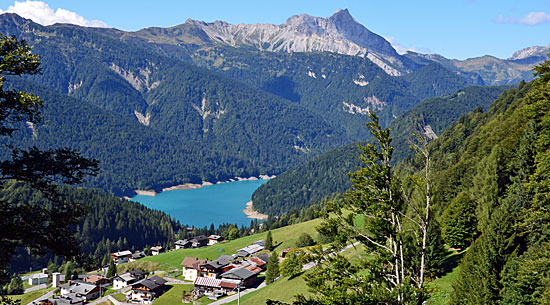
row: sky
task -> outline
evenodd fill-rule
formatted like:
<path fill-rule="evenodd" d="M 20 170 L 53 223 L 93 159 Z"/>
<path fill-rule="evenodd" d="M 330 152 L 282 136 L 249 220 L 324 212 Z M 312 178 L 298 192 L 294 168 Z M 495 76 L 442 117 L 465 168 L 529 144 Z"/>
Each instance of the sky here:
<path fill-rule="evenodd" d="M 13 12 L 41 24 L 47 25 L 59 22 L 71 23 L 88 26 L 112 27 L 127 31 L 134 31 L 147 27 L 168 27 L 184 23 L 189 18 L 209 22 L 221 20 L 231 23 L 261 23 L 282 24 L 289 16 L 307 13 L 313 16 L 328 17 L 341 8 L 347 8 L 352 16 L 369 30 L 386 38 L 401 53 L 410 50 L 423 53 L 438 53 L 448 58 L 461 59 L 490 55 L 500 58 L 507 58 L 520 49 L 537 45 L 542 46 L 550 44 L 550 0 L 420 0 L 412 1 L 348 0 L 344 1 L 306 0 L 279 0 L 273 1 L 253 0 L 158 0 L 154 1 L 100 0 L 87 1 L 73 0 L 16 1 L 12 0 L 0 0 L 0 13 Z"/>

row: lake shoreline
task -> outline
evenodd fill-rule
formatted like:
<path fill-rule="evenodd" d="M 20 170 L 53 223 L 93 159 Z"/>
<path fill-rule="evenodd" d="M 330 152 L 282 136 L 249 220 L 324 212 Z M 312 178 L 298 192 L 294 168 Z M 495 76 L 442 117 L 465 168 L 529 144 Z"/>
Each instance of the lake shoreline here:
<path fill-rule="evenodd" d="M 243 210 L 243 211 L 247 216 L 249 218 L 261 220 L 264 220 L 268 218 L 269 216 L 270 215 L 260 213 L 260 212 L 254 210 L 253 207 L 253 201 L 250 201 L 246 203 L 246 209 Z"/>
<path fill-rule="evenodd" d="M 185 184 L 176 185 L 164 188 L 159 192 L 152 190 L 133 190 L 137 195 L 148 196 L 156 196 L 161 193 L 165 191 L 182 190 L 194 189 L 216 184 L 227 183 L 238 181 L 254 180 L 265 179 L 272 179 L 276 177 L 275 175 L 270 176 L 268 175 L 260 175 L 257 177 L 253 176 L 248 178 L 238 177 L 233 178 L 226 181 L 219 181 L 214 183 L 207 181 L 203 181 L 202 184 L 185 183 Z M 126 196 L 123 198 L 130 200 L 130 197 Z"/>

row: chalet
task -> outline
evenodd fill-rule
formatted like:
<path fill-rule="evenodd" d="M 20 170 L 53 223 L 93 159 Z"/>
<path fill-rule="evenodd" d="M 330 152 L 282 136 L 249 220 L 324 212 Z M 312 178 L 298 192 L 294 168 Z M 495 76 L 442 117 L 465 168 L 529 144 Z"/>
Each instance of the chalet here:
<path fill-rule="evenodd" d="M 181 249 L 190 248 L 192 244 L 189 240 L 185 239 L 186 240 L 179 240 L 174 243 L 175 247 L 176 250 Z"/>
<path fill-rule="evenodd" d="M 263 270 L 265 270 L 267 266 L 267 263 L 263 260 L 258 257 L 252 257 L 247 260 L 247 262 L 250 264 L 262 269 Z"/>
<path fill-rule="evenodd" d="M 191 247 L 194 248 L 199 248 L 207 245 L 209 241 L 208 237 L 202 235 L 189 239 L 189 240 L 191 243 Z"/>
<path fill-rule="evenodd" d="M 165 287 L 166 280 L 160 277 L 156 276 L 152 276 L 152 277 L 145 279 L 139 281 L 132 284 L 132 291 L 130 295 L 131 302 L 138 302 L 146 304 L 151 304 L 156 297 L 160 295 L 166 291 L 166 285 Z"/>
<path fill-rule="evenodd" d="M 156 255 L 161 254 L 159 253 L 164 252 L 163 247 L 161 246 L 150 247 L 151 253 L 153 256 Z"/>
<path fill-rule="evenodd" d="M 133 271 L 121 274 L 118 276 L 113 278 L 113 288 L 116 289 L 120 289 L 124 287 L 126 287 L 142 279 L 145 277 L 145 273 L 140 270 L 133 270 Z"/>
<path fill-rule="evenodd" d="M 116 252 L 111 254 L 111 258 L 117 265 L 120 264 L 129 262 L 130 257 L 132 256 L 132 252 L 127 250 L 126 251 L 122 251 Z"/>
<path fill-rule="evenodd" d="M 257 255 L 256 257 L 262 260 L 267 264 L 268 260 L 269 262 L 270 254 L 264 253 Z"/>
<path fill-rule="evenodd" d="M 205 294 L 209 294 L 215 291 L 222 291 L 227 294 L 229 294 L 235 291 L 240 281 L 217 279 L 206 277 L 197 277 L 194 282 L 194 289 L 193 293 L 196 297 L 200 297 Z"/>
<path fill-rule="evenodd" d="M 233 280 L 238 281 L 243 286 L 248 287 L 252 287 L 256 283 L 257 279 L 257 275 L 261 270 L 260 268 L 253 266 L 251 267 L 259 269 L 258 273 L 254 271 L 247 269 L 247 267 L 234 268 L 220 275 L 221 280 Z"/>
<path fill-rule="evenodd" d="M 104 285 L 109 283 L 109 280 L 106 278 L 100 275 L 96 274 L 89 274 L 91 275 L 87 275 L 83 280 L 84 282 L 99 286 Z"/>
<path fill-rule="evenodd" d="M 222 237 L 218 235 L 210 235 L 208 238 L 208 245 L 213 245 L 218 243 L 222 241 L 223 241 L 223 237 Z"/>
<path fill-rule="evenodd" d="M 28 281 L 29 285 L 35 285 L 44 284 L 46 283 L 48 279 L 48 275 L 45 270 L 41 270 L 43 271 L 40 273 L 33 274 L 29 276 Z"/>
<path fill-rule="evenodd" d="M 233 268 L 231 264 L 232 256 L 221 254 L 216 260 L 200 265 L 200 273 L 204 276 L 212 278 L 217 278 L 221 274 Z"/>
<path fill-rule="evenodd" d="M 184 279 L 190 281 L 194 281 L 197 277 L 201 276 L 201 272 L 200 265 L 202 265 L 208 262 L 207 260 L 199 260 L 198 258 L 186 257 L 185 257 L 181 264 L 182 266 L 182 275 Z"/>
<path fill-rule="evenodd" d="M 129 258 L 129 261 L 132 262 L 145 257 L 146 256 L 143 252 L 137 251 L 136 252 L 132 254 Z"/>
<path fill-rule="evenodd" d="M 86 302 L 98 298 L 100 295 L 100 290 L 98 286 L 87 283 L 77 282 L 72 284 L 68 283 L 60 286 L 61 290 L 61 295 L 64 296 L 73 296 L 73 295 L 84 298 Z"/>

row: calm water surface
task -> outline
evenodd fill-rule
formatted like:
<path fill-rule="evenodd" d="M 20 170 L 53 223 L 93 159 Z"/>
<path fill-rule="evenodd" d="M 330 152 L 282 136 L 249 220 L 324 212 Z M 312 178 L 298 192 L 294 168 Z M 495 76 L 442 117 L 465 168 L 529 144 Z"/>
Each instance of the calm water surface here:
<path fill-rule="evenodd" d="M 209 226 L 213 223 L 216 227 L 221 223 L 231 223 L 241 225 L 249 225 L 252 219 L 247 217 L 243 211 L 246 207 L 246 203 L 249 202 L 254 191 L 270 179 L 260 179 L 258 180 L 252 180 L 238 181 L 207 186 L 195 189 L 166 191 L 154 196 L 136 195 L 132 200 L 139 202 L 152 209 L 162 210 L 183 224 L 199 227 Z"/>

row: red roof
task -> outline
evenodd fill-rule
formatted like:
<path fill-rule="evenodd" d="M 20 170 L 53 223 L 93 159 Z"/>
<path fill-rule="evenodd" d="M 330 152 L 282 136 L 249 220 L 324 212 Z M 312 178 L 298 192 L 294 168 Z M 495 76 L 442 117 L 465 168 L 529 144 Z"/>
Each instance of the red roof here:
<path fill-rule="evenodd" d="M 260 267 L 266 264 L 263 260 L 257 257 L 252 257 L 248 259 L 255 264 L 259 267 Z"/>
<path fill-rule="evenodd" d="M 217 288 L 221 288 L 220 284 L 221 284 L 222 281 L 218 279 L 211 278 L 205 277 L 197 277 L 194 282 L 194 285 L 210 287 Z"/>
<path fill-rule="evenodd" d="M 191 268 L 194 269 L 199 270 L 199 265 L 201 265 L 207 263 L 207 260 L 200 260 L 196 258 L 190 257 L 185 257 L 181 264 L 183 266 L 187 268 Z"/>
<path fill-rule="evenodd" d="M 224 281 L 223 280 L 220 284 L 222 288 L 234 289 L 236 288 L 238 284 L 236 283 L 228 282 Z"/>
<path fill-rule="evenodd" d="M 248 265 L 250 266 L 245 267 L 246 269 L 251 271 L 257 274 L 261 272 L 262 270 L 262 269 L 253 265 Z"/>

